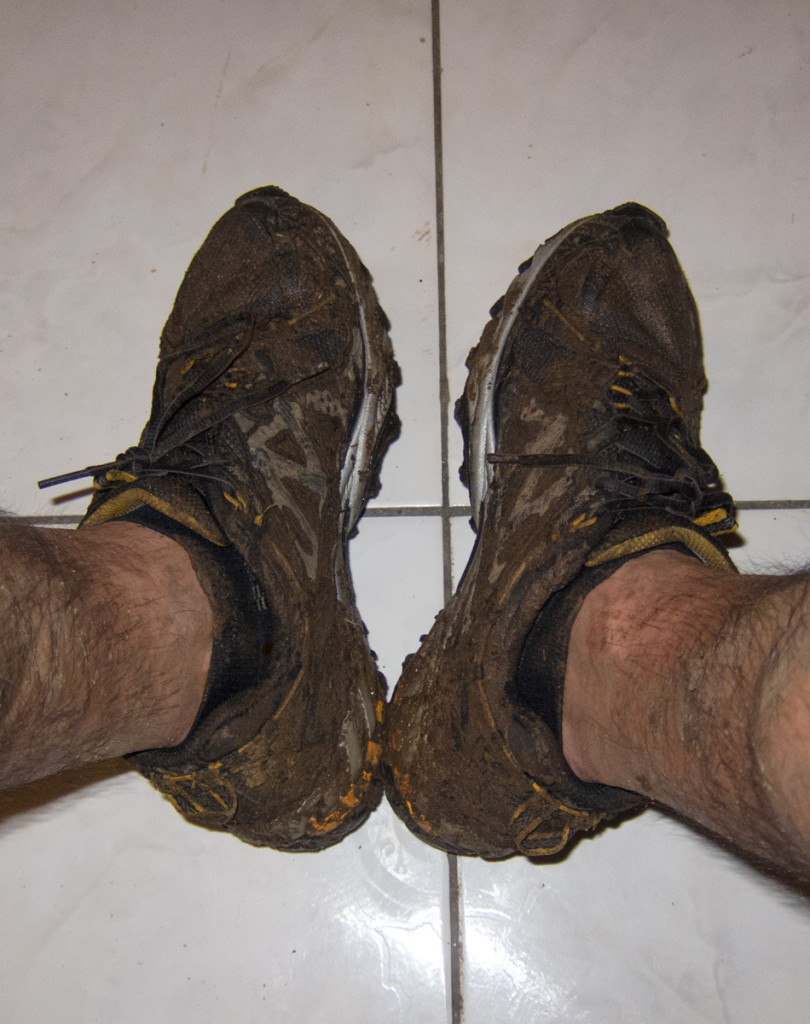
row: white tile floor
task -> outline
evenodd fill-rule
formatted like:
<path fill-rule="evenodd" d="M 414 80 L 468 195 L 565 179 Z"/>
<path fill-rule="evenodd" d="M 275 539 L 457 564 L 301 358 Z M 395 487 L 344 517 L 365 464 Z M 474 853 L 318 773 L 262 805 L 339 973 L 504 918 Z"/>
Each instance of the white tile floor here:
<path fill-rule="evenodd" d="M 272 180 L 331 214 L 374 271 L 405 377 L 399 400 L 405 427 L 384 468 L 382 492 L 351 550 L 360 604 L 390 683 L 440 607 L 451 554 L 457 576 L 472 542 L 465 518 L 446 512 L 468 500 L 456 477 L 460 440 L 452 423 L 444 488 L 439 373 L 444 351 L 453 398 L 464 384 L 463 361 L 494 301 L 537 242 L 573 218 L 633 198 L 665 215 L 701 307 L 711 380 L 703 437 L 738 499 L 784 506 L 743 510 L 741 568 L 801 565 L 810 547 L 810 62 L 810 9 L 805 0 L 507 0 L 386 0 L 12 0 L 4 5 L 0 52 L 1 505 L 23 515 L 78 515 L 85 497 L 54 503 L 34 488 L 35 479 L 111 456 L 134 441 L 147 414 L 157 337 L 186 264 L 212 222 L 241 191 Z M 313 857 L 258 851 L 187 825 L 135 774 L 118 761 L 0 797 L 0 1020 L 11 1022 L 373 1022 L 752 1022 L 810 1021 L 810 907 L 678 824 L 651 812 L 580 845 L 557 864 L 458 862 L 417 843 L 385 808 L 339 848 Z M 433 13 L 440 14 L 444 229 L 437 223 Z M 440 320 L 438 244 L 445 242 L 446 333 Z M 449 880 L 457 867 L 459 901 Z"/>

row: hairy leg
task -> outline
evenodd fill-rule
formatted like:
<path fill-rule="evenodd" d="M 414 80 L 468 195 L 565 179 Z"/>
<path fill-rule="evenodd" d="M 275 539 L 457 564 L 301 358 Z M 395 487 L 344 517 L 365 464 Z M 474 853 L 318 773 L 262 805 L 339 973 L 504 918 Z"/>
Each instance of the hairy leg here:
<path fill-rule="evenodd" d="M 712 571 L 696 560 L 672 551 L 659 551 L 631 560 L 588 595 L 575 621 L 571 635 L 565 683 L 563 738 L 564 753 L 574 771 L 586 781 L 599 781 L 642 793 L 731 841 L 735 846 L 781 868 L 810 880 L 810 576 L 734 576 Z"/>
<path fill-rule="evenodd" d="M 210 659 L 212 620 L 210 607 L 184 550 L 171 539 L 131 523 L 112 523 L 77 531 L 35 529 L 4 518 L 0 524 L 0 740 L 0 787 L 15 786 L 70 767 L 143 749 L 179 744 L 190 729 L 201 701 Z"/>

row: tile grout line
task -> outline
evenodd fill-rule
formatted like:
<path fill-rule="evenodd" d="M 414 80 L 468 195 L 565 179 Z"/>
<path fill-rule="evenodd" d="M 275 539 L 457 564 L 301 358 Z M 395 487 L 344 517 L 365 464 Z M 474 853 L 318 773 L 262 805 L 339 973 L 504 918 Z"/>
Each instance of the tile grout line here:
<path fill-rule="evenodd" d="M 441 75 L 440 0 L 431 0 L 432 73 L 433 85 L 434 155 L 437 274 L 441 475 L 441 505 L 443 584 L 444 604 L 448 602 L 452 593 L 452 578 L 451 511 L 449 491 L 449 440 L 448 436 L 450 403 L 447 351 L 445 273 L 445 247 L 442 104 Z M 460 890 L 457 857 L 449 853 L 448 858 L 448 890 L 450 945 L 450 1008 L 452 1024 L 463 1024 L 462 970 L 463 962 L 460 915 Z"/>
<path fill-rule="evenodd" d="M 471 505 L 427 505 L 423 506 L 415 505 L 413 506 L 372 506 L 365 509 L 362 514 L 362 519 L 381 518 L 436 518 L 445 517 L 451 520 L 455 518 L 470 518 L 472 514 Z M 35 514 L 14 516 L 17 521 L 32 526 L 78 526 L 84 518 L 84 514 L 65 513 Z"/>
<path fill-rule="evenodd" d="M 735 506 L 738 510 L 777 509 L 777 510 L 802 509 L 806 509 L 810 508 L 810 500 L 798 499 L 774 499 L 772 500 L 761 500 L 739 501 L 734 502 Z"/>
<path fill-rule="evenodd" d="M 425 517 L 432 518 L 441 517 L 449 522 L 454 518 L 471 517 L 472 511 L 470 505 L 455 505 L 444 503 L 440 505 L 410 506 L 373 506 L 366 508 L 363 514 L 364 518 L 407 518 Z M 764 500 L 736 501 L 734 506 L 739 510 L 770 510 L 774 511 L 803 510 L 810 510 L 810 499 L 774 499 Z M 15 517 L 19 522 L 34 526 L 60 525 L 65 526 L 77 525 L 84 519 L 84 514 L 60 513 L 21 515 Z M 449 598 L 452 588 L 452 561 L 448 557 L 448 563 L 450 570 L 445 581 L 445 601 Z M 443 452 L 444 468 L 447 464 L 447 457 Z"/>
<path fill-rule="evenodd" d="M 442 129 L 440 27 L 439 0 L 431 0 L 433 65 L 435 188 L 435 210 L 436 226 L 439 377 L 441 476 L 442 549 L 443 555 L 443 597 L 446 604 L 452 594 L 452 555 L 449 514 L 450 505 L 449 492 L 449 426 L 448 421 L 450 402 L 446 337 L 445 246 L 444 217 L 443 149 Z"/>

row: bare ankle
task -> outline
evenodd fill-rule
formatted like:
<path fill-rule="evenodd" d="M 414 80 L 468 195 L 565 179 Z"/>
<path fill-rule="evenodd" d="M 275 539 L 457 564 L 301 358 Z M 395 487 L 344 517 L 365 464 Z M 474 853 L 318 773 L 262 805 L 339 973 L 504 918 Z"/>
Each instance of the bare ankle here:
<path fill-rule="evenodd" d="M 791 832 L 798 834 L 806 845 L 810 849 L 810 737 L 810 631 L 801 628 L 791 637 L 787 637 L 786 649 L 782 653 L 781 664 L 775 666 L 761 694 L 754 737 L 762 784 L 780 822 Z"/>
<path fill-rule="evenodd" d="M 211 611 L 187 555 L 175 542 L 142 527 L 120 522 L 72 532 L 35 529 L 11 522 L 0 529 L 0 553 L 6 566 L 0 604 L 7 625 L 0 647 L 3 715 L 0 721 L 0 737 L 5 753 L 0 786 L 17 785 L 65 768 L 150 747 L 180 743 L 193 722 L 205 685 L 211 648 Z"/>
<path fill-rule="evenodd" d="M 563 709 L 563 751 L 571 767 L 581 778 L 637 791 L 716 832 L 748 852 L 807 877 L 810 858 L 810 578 L 725 575 L 677 552 L 657 551 L 625 564 L 587 596 L 571 630 Z"/>
<path fill-rule="evenodd" d="M 120 585 L 126 588 L 134 605 L 142 609 L 138 621 L 138 634 L 131 637 L 133 642 L 151 649 L 152 670 L 149 679 L 154 713 L 143 721 L 144 737 L 134 749 L 176 745 L 185 738 L 195 718 L 202 698 L 211 657 L 212 615 L 210 606 L 186 552 L 177 542 L 150 529 L 124 522 L 113 522 L 79 532 L 109 544 L 109 556 L 115 558 L 115 547 L 127 549 L 127 555 L 120 563 Z"/>
<path fill-rule="evenodd" d="M 656 742 L 654 717 L 645 711 L 638 699 L 643 691 L 653 704 L 655 692 L 668 674 L 684 629 L 688 603 L 679 612 L 672 606 L 671 591 L 681 578 L 684 594 L 690 591 L 693 576 L 708 571 L 697 560 L 673 550 L 654 551 L 626 563 L 587 596 L 572 627 L 566 670 L 563 711 L 563 751 L 573 771 L 585 781 L 596 781 L 650 794 L 644 756 L 646 744 Z M 667 594 L 661 586 L 662 579 L 668 580 Z"/>

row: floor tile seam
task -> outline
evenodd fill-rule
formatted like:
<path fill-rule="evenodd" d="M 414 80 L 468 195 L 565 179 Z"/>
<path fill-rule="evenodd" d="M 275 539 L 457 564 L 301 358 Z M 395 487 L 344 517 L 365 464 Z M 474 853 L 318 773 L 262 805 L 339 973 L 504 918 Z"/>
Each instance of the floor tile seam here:
<path fill-rule="evenodd" d="M 742 500 L 733 502 L 738 511 L 771 509 L 775 510 L 810 509 L 810 500 L 806 499 L 765 499 L 761 500 Z"/>
<path fill-rule="evenodd" d="M 434 141 L 435 210 L 436 224 L 437 294 L 441 467 L 441 505 L 443 581 L 444 603 L 448 603 L 453 591 L 449 453 L 449 421 L 450 399 L 447 347 L 445 290 L 445 243 L 442 102 L 441 77 L 442 73 L 440 19 L 440 0 L 431 0 L 431 29 Z M 448 898 L 450 950 L 450 1024 L 463 1024 L 463 1001 L 462 986 L 463 952 L 460 917 L 461 901 L 457 857 L 448 854 Z"/>
<path fill-rule="evenodd" d="M 455 505 L 441 505 L 377 506 L 367 509 L 364 514 L 373 518 L 396 517 L 417 517 L 421 516 L 430 517 L 445 517 L 452 518 L 464 516 L 471 517 L 472 511 L 471 506 L 465 505 L 456 506 Z"/>
<path fill-rule="evenodd" d="M 431 0 L 433 61 L 435 213 L 436 227 L 437 297 L 437 314 L 439 373 L 442 541 L 444 599 L 446 604 L 452 593 L 452 553 L 449 511 L 450 505 L 449 424 L 450 393 L 447 349 L 444 198 L 442 120 L 441 93 L 441 64 L 439 0 Z"/>
<path fill-rule="evenodd" d="M 385 506 L 377 505 L 367 508 L 363 514 L 363 518 L 418 518 L 441 519 L 469 518 L 473 512 L 470 505 L 442 504 L 425 505 L 395 505 Z M 738 511 L 761 510 L 780 511 L 801 510 L 810 510 L 810 499 L 739 500 L 735 504 Z M 29 525 L 77 525 L 84 519 L 84 514 L 66 514 L 54 513 L 13 516 L 17 521 Z"/>
<path fill-rule="evenodd" d="M 471 506 L 466 505 L 452 506 L 437 505 L 407 505 L 375 506 L 365 509 L 362 518 L 420 518 L 435 519 L 444 517 L 453 518 L 470 517 L 472 513 Z M 84 514 L 37 514 L 12 516 L 16 521 L 29 525 L 78 525 L 84 518 Z"/>
<path fill-rule="evenodd" d="M 449 504 L 445 505 L 399 505 L 385 506 L 379 505 L 366 509 L 364 515 L 374 517 L 397 516 L 429 516 L 446 515 L 452 518 L 472 516 L 472 506 L 467 504 L 460 505 Z M 759 510 L 810 510 L 810 499 L 756 499 L 735 501 L 735 507 L 738 511 Z"/>

